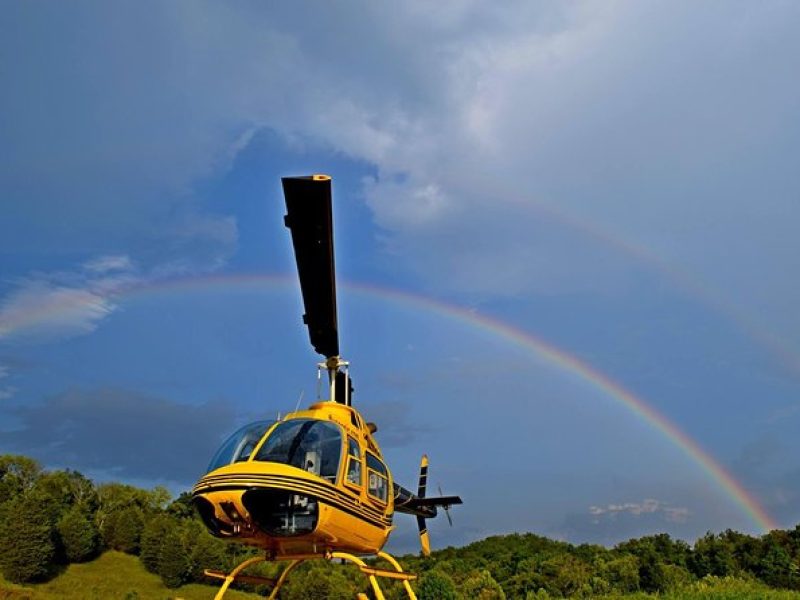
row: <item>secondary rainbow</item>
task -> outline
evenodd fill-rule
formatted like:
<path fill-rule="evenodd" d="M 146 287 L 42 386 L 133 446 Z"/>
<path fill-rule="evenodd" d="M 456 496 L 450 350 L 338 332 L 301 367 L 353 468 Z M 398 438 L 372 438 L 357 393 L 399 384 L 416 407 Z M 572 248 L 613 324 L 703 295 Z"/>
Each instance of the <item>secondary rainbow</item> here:
<path fill-rule="evenodd" d="M 506 341 L 531 351 L 540 358 L 587 383 L 630 411 L 666 438 L 704 471 L 759 530 L 766 532 L 778 528 L 777 524 L 753 496 L 721 465 L 698 444 L 656 409 L 612 379 L 576 357 L 533 335 L 496 318 L 456 305 L 395 289 L 354 282 L 343 282 L 344 287 L 357 292 L 425 310 L 462 323 L 485 330 Z M 109 300 L 115 300 L 163 292 L 250 285 L 290 286 L 294 284 L 294 279 L 285 275 L 251 274 L 229 274 L 153 281 L 123 286 L 109 292 Z M 7 336 L 25 328 L 45 321 L 59 311 L 58 306 L 48 306 L 44 309 L 19 314 L 17 322 L 4 324 L 2 335 Z M 74 306 L 60 308 L 64 312 L 74 311 Z"/>

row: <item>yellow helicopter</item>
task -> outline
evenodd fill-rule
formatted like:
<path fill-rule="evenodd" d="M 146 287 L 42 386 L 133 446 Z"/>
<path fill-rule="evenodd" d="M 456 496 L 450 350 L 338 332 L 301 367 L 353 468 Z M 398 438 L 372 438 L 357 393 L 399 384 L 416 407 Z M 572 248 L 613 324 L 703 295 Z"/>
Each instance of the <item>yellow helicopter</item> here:
<path fill-rule="evenodd" d="M 216 597 L 220 600 L 233 580 L 270 583 L 273 587 L 269 598 L 274 600 L 291 571 L 304 560 L 335 557 L 355 563 L 368 578 L 377 600 L 385 599 L 377 578 L 400 580 L 410 598 L 416 599 L 409 582 L 416 577 L 403 571 L 397 560 L 382 550 L 393 528 L 394 512 L 416 515 L 423 555 L 431 552 L 425 520 L 437 516 L 437 507 L 444 507 L 449 521 L 449 506 L 463 503 L 458 496 L 426 497 L 428 458 L 422 457 L 417 494 L 394 482 L 374 436 L 378 427 L 365 421 L 352 405 L 353 388 L 348 363 L 340 357 L 337 320 L 332 217 L 331 177 L 324 175 L 281 178 L 287 209 L 285 223 L 291 233 L 311 344 L 326 360 L 318 364 L 318 379 L 329 391 L 328 399 L 274 421 L 260 421 L 247 425 L 232 435 L 212 458 L 208 471 L 193 488 L 193 501 L 208 530 L 217 537 L 259 547 L 265 552 L 244 562 L 228 574 L 206 570 L 207 575 L 225 580 Z M 290 561 L 275 581 L 244 575 L 243 570 L 260 561 Z M 390 569 L 379 569 L 364 562 L 364 556 L 376 556 L 389 563 Z"/>

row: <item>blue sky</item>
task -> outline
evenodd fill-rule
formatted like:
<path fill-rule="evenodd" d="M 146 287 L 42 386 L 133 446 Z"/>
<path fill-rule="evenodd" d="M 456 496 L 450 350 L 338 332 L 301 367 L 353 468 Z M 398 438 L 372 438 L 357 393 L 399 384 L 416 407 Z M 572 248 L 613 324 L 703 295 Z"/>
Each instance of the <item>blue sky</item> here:
<path fill-rule="evenodd" d="M 352 363 L 357 405 L 381 427 L 378 435 L 397 479 L 412 484 L 421 452 L 430 453 L 433 482 L 466 498 L 453 527 L 431 524 L 435 547 L 514 530 L 605 544 L 660 530 L 688 539 L 728 527 L 755 533 L 757 526 L 684 451 L 617 401 L 558 365 L 476 324 L 482 315 L 548 342 L 631 391 L 676 424 L 735 478 L 783 528 L 800 521 L 800 323 L 796 308 L 800 303 L 800 176 L 795 164 L 800 147 L 800 41 L 796 35 L 800 7 L 794 2 L 617 2 L 606 3 L 430 3 L 266 6 L 262 3 L 153 2 L 48 4 L 4 3 L 0 11 L 0 451 L 27 453 L 50 467 L 71 467 L 97 478 L 184 489 L 193 483 L 224 436 L 249 420 L 283 413 L 315 396 L 315 357 L 307 342 L 280 188 L 280 176 L 324 172 L 333 176 L 342 351 Z M 474 312 L 475 321 L 455 320 L 392 294 L 391 289 Z M 401 520 L 394 547 L 411 549 L 415 526 Z M 386 291 L 368 294 L 358 283 Z"/>

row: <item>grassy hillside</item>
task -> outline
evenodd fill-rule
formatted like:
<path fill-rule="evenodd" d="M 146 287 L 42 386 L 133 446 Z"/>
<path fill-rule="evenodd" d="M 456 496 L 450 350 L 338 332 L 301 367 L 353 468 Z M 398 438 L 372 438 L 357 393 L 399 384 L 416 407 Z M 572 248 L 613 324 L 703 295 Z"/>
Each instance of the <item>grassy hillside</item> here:
<path fill-rule="evenodd" d="M 216 587 L 197 584 L 191 584 L 172 590 L 164 586 L 159 576 L 146 572 L 137 557 L 114 551 L 108 551 L 92 562 L 81 564 L 72 564 L 60 575 L 47 583 L 39 584 L 30 584 L 23 586 L 12 584 L 0 578 L 0 600 L 170 600 L 177 599 L 190 600 L 211 600 L 216 592 Z M 230 590 L 225 597 L 234 600 L 253 600 L 264 597 Z"/>

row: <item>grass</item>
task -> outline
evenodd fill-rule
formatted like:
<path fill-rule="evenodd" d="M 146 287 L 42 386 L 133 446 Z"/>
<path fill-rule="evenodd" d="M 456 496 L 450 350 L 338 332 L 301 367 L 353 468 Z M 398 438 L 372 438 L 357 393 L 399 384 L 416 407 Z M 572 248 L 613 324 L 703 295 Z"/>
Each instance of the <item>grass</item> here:
<path fill-rule="evenodd" d="M 661 594 L 646 594 L 642 593 L 625 595 L 613 595 L 601 596 L 602 600 L 763 600 L 800 600 L 800 592 L 785 590 L 772 589 L 762 583 L 754 581 L 748 581 L 731 577 L 716 577 L 710 576 L 690 584 L 678 590 Z"/>
<path fill-rule="evenodd" d="M 62 573 L 51 581 L 39 584 L 19 585 L 9 583 L 0 576 L 0 600 L 198 600 L 212 600 L 219 586 L 192 584 L 172 590 L 164 586 L 159 577 L 147 572 L 136 557 L 109 550 L 93 562 L 71 565 Z M 800 600 L 800 592 L 769 589 L 761 583 L 733 578 L 708 577 L 679 590 L 659 595 L 644 594 L 614 595 L 602 596 L 602 600 Z M 230 589 L 226 594 L 226 600 L 255 600 L 264 597 Z"/>
<path fill-rule="evenodd" d="M 108 551 L 92 562 L 80 564 L 72 564 L 61 574 L 49 582 L 38 584 L 16 585 L 8 582 L 0 577 L 0 600 L 195 600 L 212 600 L 219 586 L 192 584 L 175 589 L 170 589 L 163 585 L 159 577 L 146 571 L 136 557 L 113 551 Z M 226 600 L 253 600 L 264 597 L 232 590 L 225 594 Z"/>

